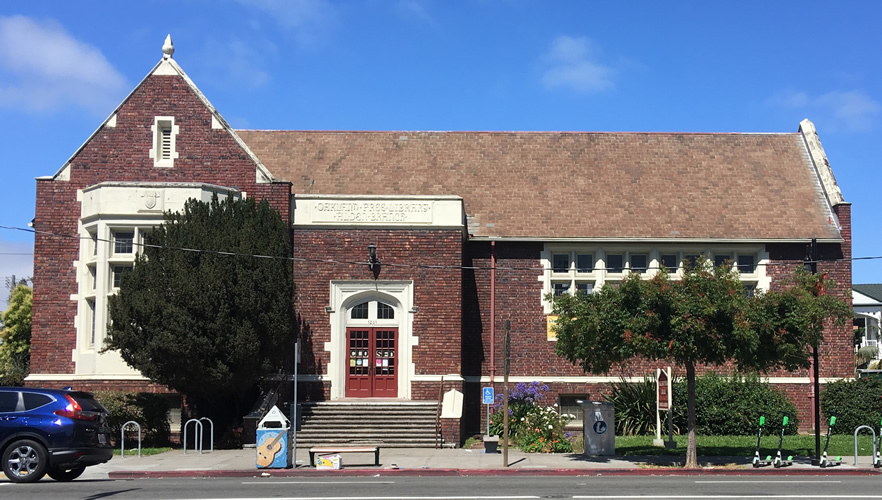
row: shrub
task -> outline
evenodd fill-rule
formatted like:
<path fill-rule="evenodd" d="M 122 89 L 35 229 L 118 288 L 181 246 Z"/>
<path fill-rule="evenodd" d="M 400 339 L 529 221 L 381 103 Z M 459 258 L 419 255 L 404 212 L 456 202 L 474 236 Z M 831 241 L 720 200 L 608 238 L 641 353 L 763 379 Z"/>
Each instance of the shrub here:
<path fill-rule="evenodd" d="M 556 408 L 539 406 L 548 387 L 535 381 L 529 384 L 520 383 L 509 393 L 508 414 L 502 411 L 504 400 L 504 394 L 499 394 L 494 405 L 495 412 L 491 415 L 490 433 L 502 436 L 504 432 L 505 417 L 509 422 L 509 437 L 525 452 L 572 452 L 572 446 L 563 428 L 575 416 L 559 414 Z"/>
<path fill-rule="evenodd" d="M 553 407 L 540 407 L 535 405 L 530 407 L 520 423 L 518 432 L 516 436 L 516 441 L 524 452 L 543 452 L 547 453 L 564 452 L 572 452 L 572 446 L 564 430 L 565 425 L 575 416 L 569 415 L 562 415 Z"/>
<path fill-rule="evenodd" d="M 149 446 L 163 446 L 169 444 L 170 429 L 168 421 L 169 403 L 163 395 L 148 393 L 129 393 L 117 391 L 97 391 L 95 395 L 97 400 L 109 410 L 108 422 L 115 441 L 120 436 L 123 425 L 129 421 L 136 421 L 141 427 L 143 438 L 143 444 Z M 127 431 L 134 430 L 134 426 L 128 426 Z"/>
<path fill-rule="evenodd" d="M 751 435 L 756 433 L 759 417 L 763 415 L 777 433 L 784 414 L 791 417 L 785 433 L 795 434 L 799 425 L 795 408 L 786 395 L 762 381 L 758 375 L 741 375 L 723 376 L 710 372 L 696 378 L 696 432 L 702 435 Z M 616 422 L 616 435 L 650 435 L 654 433 L 656 422 L 656 388 L 654 379 L 646 377 L 642 381 L 631 383 L 623 381 L 613 384 L 611 394 L 604 399 L 615 404 Z M 673 432 L 678 433 L 687 429 L 687 389 L 685 380 L 675 378 L 673 384 Z M 667 433 L 666 412 L 662 412 L 662 434 Z"/>
<path fill-rule="evenodd" d="M 724 376 L 710 372 L 696 378 L 696 433 L 704 435 L 748 435 L 755 434 L 760 416 L 765 416 L 767 421 L 772 424 L 771 429 L 778 429 L 784 415 L 790 416 L 789 424 L 785 430 L 785 434 L 796 434 L 799 424 L 795 407 L 786 395 L 760 379 L 756 374 Z M 687 429 L 687 390 L 685 380 L 676 380 L 673 386 L 674 412 L 674 425 L 680 429 Z"/>
<path fill-rule="evenodd" d="M 530 384 L 518 383 L 509 394 L 508 410 L 509 420 L 509 436 L 517 436 L 521 423 L 531 407 L 541 401 L 548 390 L 548 386 L 533 380 Z M 490 429 L 490 434 L 502 436 L 504 433 L 503 404 L 504 393 L 498 393 L 494 405 L 494 412 L 491 416 Z"/>
<path fill-rule="evenodd" d="M 856 428 L 862 425 L 869 425 L 875 430 L 880 424 L 880 418 L 882 418 L 882 380 L 873 378 L 863 378 L 855 380 L 839 380 L 825 385 L 824 389 L 821 393 L 821 402 L 824 418 L 828 419 L 835 414 L 837 418 L 833 431 L 838 434 L 845 433 L 852 434 Z"/>
<path fill-rule="evenodd" d="M 643 381 L 631 383 L 623 379 L 612 385 L 611 393 L 603 398 L 615 405 L 615 435 L 649 435 L 654 433 L 656 424 L 655 412 L 656 384 L 654 379 L 644 376 Z"/>

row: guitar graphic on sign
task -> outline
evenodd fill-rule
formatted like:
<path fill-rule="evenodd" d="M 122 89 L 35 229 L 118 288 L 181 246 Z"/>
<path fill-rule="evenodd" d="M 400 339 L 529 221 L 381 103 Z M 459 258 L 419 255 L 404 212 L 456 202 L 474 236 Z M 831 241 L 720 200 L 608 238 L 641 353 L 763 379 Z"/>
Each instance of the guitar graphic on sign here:
<path fill-rule="evenodd" d="M 259 467 L 267 467 L 271 465 L 279 451 L 281 451 L 282 445 L 280 441 L 286 431 L 282 430 L 273 438 L 264 440 L 257 448 L 257 456 L 256 460 Z"/>

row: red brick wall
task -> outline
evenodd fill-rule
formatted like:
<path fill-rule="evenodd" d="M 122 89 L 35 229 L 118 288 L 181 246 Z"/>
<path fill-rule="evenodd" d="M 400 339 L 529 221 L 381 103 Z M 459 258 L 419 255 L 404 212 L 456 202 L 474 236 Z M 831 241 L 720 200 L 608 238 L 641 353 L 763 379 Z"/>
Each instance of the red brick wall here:
<path fill-rule="evenodd" d="M 287 221 L 290 215 L 290 183 L 256 184 L 256 165 L 227 131 L 211 129 L 211 114 L 184 80 L 176 76 L 152 76 L 136 89 L 118 111 L 116 127 L 102 127 L 70 162 L 70 181 L 38 180 L 35 225 L 34 303 L 31 373 L 75 373 L 70 351 L 75 347 L 75 327 L 76 303 L 70 300 L 71 295 L 77 293 L 76 274 L 73 263 L 78 257 L 77 223 L 81 209 L 75 191 L 105 181 L 200 182 L 239 188 L 250 196 L 268 199 Z M 154 116 L 173 116 L 180 130 L 175 139 L 175 149 L 179 154 L 172 168 L 156 168 L 148 154 L 152 147 Z"/>
<path fill-rule="evenodd" d="M 497 392 L 501 391 L 504 361 L 502 351 L 505 320 L 511 320 L 511 376 L 527 377 L 539 381 L 553 377 L 586 375 L 582 370 L 554 354 L 555 343 L 547 340 L 545 315 L 541 305 L 542 283 L 537 280 L 541 243 L 496 243 L 496 283 L 495 384 Z M 490 376 L 490 274 L 490 243 L 468 243 L 464 265 L 476 268 L 464 272 L 463 295 L 464 374 L 469 377 Z M 834 207 L 842 228 L 843 244 L 829 243 L 819 245 L 819 271 L 837 282 L 836 288 L 827 292 L 851 301 L 851 239 L 850 204 Z M 822 379 L 830 377 L 850 377 L 854 375 L 852 337 L 850 324 L 839 327 L 828 325 L 821 349 L 820 371 Z M 770 262 L 765 271 L 772 277 L 772 288 L 780 286 L 796 267 L 803 265 L 807 242 L 796 244 L 768 244 Z M 481 432 L 485 427 L 485 409 L 480 403 L 480 386 L 485 384 L 468 383 L 465 388 L 466 428 L 468 433 Z M 811 424 L 810 383 L 780 385 L 798 408 L 801 425 L 806 430 Z M 559 394 L 588 394 L 596 398 L 608 391 L 608 386 L 601 384 L 578 384 L 548 383 L 550 390 L 546 398 L 550 404 L 558 401 Z M 608 376 L 640 377 L 645 374 L 655 375 L 655 368 L 671 365 L 665 362 L 634 361 L 614 368 Z M 775 377 L 809 377 L 808 369 L 791 372 L 777 370 L 766 374 Z M 712 369 L 724 373 L 731 372 L 732 365 L 699 369 L 699 373 Z M 682 370 L 673 366 L 674 376 L 683 376 Z"/>
<path fill-rule="evenodd" d="M 418 375 L 442 375 L 461 372 L 462 348 L 461 304 L 462 300 L 462 232 L 455 230 L 366 229 L 315 229 L 295 228 L 293 235 L 294 248 L 295 306 L 298 313 L 303 347 L 301 373 L 326 374 L 330 353 L 324 351 L 324 343 L 330 341 L 331 328 L 324 307 L 328 305 L 331 280 L 371 280 L 375 278 L 367 266 L 368 244 L 377 244 L 377 255 L 381 265 L 377 280 L 414 280 L 414 303 L 420 310 L 413 317 L 413 333 L 419 337 L 419 345 L 413 346 L 412 357 Z M 415 383 L 412 387 L 413 399 L 437 399 L 437 386 L 425 388 Z M 329 386 L 325 385 L 321 396 L 311 389 L 311 397 L 328 399 Z M 421 266 L 445 266 L 439 269 Z"/>

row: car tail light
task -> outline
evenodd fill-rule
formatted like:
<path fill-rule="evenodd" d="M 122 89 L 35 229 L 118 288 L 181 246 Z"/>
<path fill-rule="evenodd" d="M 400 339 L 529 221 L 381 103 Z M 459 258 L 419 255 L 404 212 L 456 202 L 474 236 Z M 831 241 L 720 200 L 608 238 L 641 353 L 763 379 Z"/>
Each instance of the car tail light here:
<path fill-rule="evenodd" d="M 55 410 L 53 414 L 73 419 L 80 420 L 93 421 L 97 419 L 96 415 L 84 413 L 81 407 L 77 401 L 69 395 L 65 394 L 64 397 L 68 400 L 69 404 L 63 409 Z"/>

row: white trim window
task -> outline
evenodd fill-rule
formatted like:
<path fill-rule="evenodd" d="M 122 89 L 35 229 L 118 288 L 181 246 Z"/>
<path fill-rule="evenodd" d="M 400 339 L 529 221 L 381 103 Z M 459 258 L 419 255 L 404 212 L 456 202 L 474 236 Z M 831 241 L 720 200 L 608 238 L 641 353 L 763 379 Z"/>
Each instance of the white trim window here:
<path fill-rule="evenodd" d="M 154 167 L 161 167 L 170 168 L 174 166 L 174 160 L 179 157 L 176 147 L 176 137 L 179 132 L 179 126 L 175 125 L 173 116 L 157 116 L 154 120 L 154 125 L 150 126 L 153 134 L 152 147 L 149 152 L 149 157 L 154 159 Z"/>
<path fill-rule="evenodd" d="M 691 246 L 677 248 L 672 245 L 662 245 L 653 248 L 642 245 L 631 246 L 619 244 L 606 248 L 601 246 L 559 245 L 548 244 L 539 257 L 545 271 L 538 278 L 543 284 L 541 300 L 546 314 L 550 314 L 552 305 L 546 298 L 549 293 L 553 296 L 583 293 L 589 294 L 605 285 L 618 286 L 627 274 L 636 273 L 646 280 L 658 273 L 662 266 L 667 267 L 672 279 L 680 279 L 684 268 L 694 264 L 701 258 L 706 258 L 718 265 L 729 261 L 737 270 L 745 287 L 745 294 L 752 295 L 758 290 L 767 290 L 770 282 L 764 267 L 768 260 L 768 255 L 763 248 L 756 245 L 709 245 L 703 248 Z"/>

